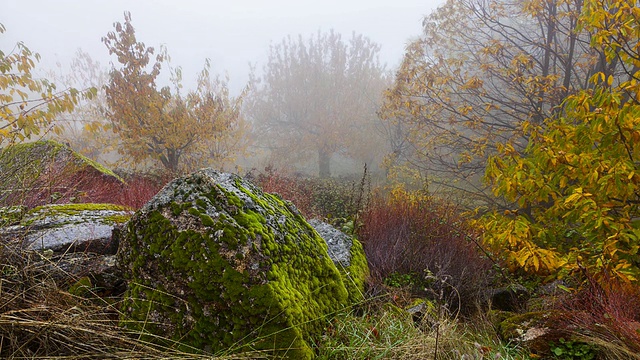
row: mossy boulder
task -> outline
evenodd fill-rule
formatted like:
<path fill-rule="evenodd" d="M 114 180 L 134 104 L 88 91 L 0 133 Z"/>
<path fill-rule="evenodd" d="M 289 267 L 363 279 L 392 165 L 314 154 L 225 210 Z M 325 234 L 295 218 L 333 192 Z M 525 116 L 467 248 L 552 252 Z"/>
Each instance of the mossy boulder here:
<path fill-rule="evenodd" d="M 291 204 L 274 195 L 265 193 L 240 177 L 206 168 L 190 175 L 176 179 L 168 184 L 148 203 L 134 215 L 119 237 L 118 261 L 129 281 L 122 308 L 122 324 L 136 331 L 152 333 L 147 339 L 158 341 L 158 336 L 184 344 L 185 350 L 219 353 L 259 350 L 266 354 L 297 359 L 313 358 L 310 340 L 320 335 L 329 317 L 347 304 L 348 294 L 341 275 L 327 253 L 327 245 Z"/>
<path fill-rule="evenodd" d="M 25 250 L 51 250 L 55 252 L 92 252 L 102 254 L 115 254 L 118 245 L 111 241 L 114 227 L 124 224 L 134 212 L 130 209 L 122 206 L 108 204 L 57 204 L 41 206 L 27 211 L 21 207 L 0 208 L 0 224 L 7 224 L 0 228 L 0 239 L 4 245 L 14 244 Z"/>
<path fill-rule="evenodd" d="M 556 325 L 560 315 L 557 311 L 536 311 L 526 313 L 516 314 L 508 312 L 495 312 L 493 316 L 500 320 L 497 328 L 499 334 L 504 341 L 515 343 L 527 348 L 534 354 L 542 356 L 546 356 L 550 354 L 550 348 L 551 343 L 556 342 L 563 337 L 568 338 L 568 333 L 559 330 Z"/>
<path fill-rule="evenodd" d="M 369 274 L 369 270 L 367 260 L 361 243 L 355 238 L 346 234 L 329 224 L 313 218 L 309 223 L 320 235 L 326 243 L 328 247 L 328 254 L 340 272 L 349 294 L 349 304 L 361 303 L 364 299 L 364 290 L 365 282 Z"/>
<path fill-rule="evenodd" d="M 98 163 L 87 158 L 64 145 L 54 141 L 47 140 L 19 144 L 0 149 L 0 205 L 8 206 L 15 205 L 25 205 L 30 208 L 51 203 L 84 202 L 109 202 L 120 189 L 124 182 L 119 176 Z"/>

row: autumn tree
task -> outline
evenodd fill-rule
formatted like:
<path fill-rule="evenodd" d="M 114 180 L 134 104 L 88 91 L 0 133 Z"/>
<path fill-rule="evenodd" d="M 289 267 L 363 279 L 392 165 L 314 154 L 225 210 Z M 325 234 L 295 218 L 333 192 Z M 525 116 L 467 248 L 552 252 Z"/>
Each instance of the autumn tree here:
<path fill-rule="evenodd" d="M 199 153 L 203 155 L 202 149 L 215 143 L 223 134 L 238 130 L 233 128 L 239 120 L 238 108 L 241 98 L 230 98 L 225 85 L 217 88 L 212 87 L 208 77 L 209 67 L 208 62 L 201 78 L 198 90 L 185 96 L 180 92 L 182 76 L 180 68 L 171 69 L 171 78 L 174 85 L 173 89 L 167 86 L 160 88 L 156 83 L 163 64 L 167 64 L 168 56 L 166 52 L 156 54 L 154 49 L 137 40 L 129 12 L 125 14 L 125 23 L 115 22 L 115 32 L 110 32 L 102 39 L 111 54 L 115 55 L 121 67 L 111 69 L 109 82 L 105 88 L 108 107 L 108 116 L 114 132 L 121 138 L 121 151 L 137 163 L 147 160 L 158 161 L 168 172 L 175 173 L 186 169 L 184 162 L 185 157 L 192 157 Z"/>
<path fill-rule="evenodd" d="M 247 136 L 249 132 L 249 125 L 245 120 L 241 111 L 248 88 L 244 89 L 239 96 L 233 97 L 229 94 L 228 79 L 210 76 L 210 61 L 206 59 L 204 68 L 198 77 L 197 89 L 189 94 L 187 99 L 192 109 L 192 116 L 200 120 L 204 127 L 200 130 L 209 135 L 202 138 L 195 150 L 190 154 L 188 160 L 189 168 L 196 168 L 206 166 L 215 166 L 219 168 L 224 168 L 235 162 L 238 156 L 243 154 L 249 145 L 249 140 Z"/>
<path fill-rule="evenodd" d="M 0 49 L 0 146 L 9 146 L 41 135 L 50 130 L 60 131 L 52 122 L 59 114 L 71 111 L 83 96 L 90 97 L 95 94 L 95 90 L 91 89 L 81 92 L 73 88 L 57 89 L 56 85 L 45 79 L 39 79 L 33 74 L 36 64 L 40 59 L 39 54 L 31 52 L 23 43 L 18 43 L 10 50 Z M 0 37 L 6 29 L 0 23 Z"/>
<path fill-rule="evenodd" d="M 363 36 L 354 34 L 348 42 L 343 40 L 340 34 L 331 31 L 327 33 L 319 33 L 306 39 L 299 35 L 297 39 L 288 37 L 280 43 L 271 46 L 269 58 L 260 83 L 256 84 L 251 110 L 253 120 L 260 131 L 259 136 L 262 143 L 272 152 L 272 156 L 293 162 L 316 158 L 320 177 L 331 176 L 331 160 L 337 153 L 366 161 L 374 154 L 384 148 L 384 142 L 375 131 L 377 118 L 376 111 L 380 103 L 380 96 L 386 84 L 384 70 L 377 58 L 379 46 Z"/>
<path fill-rule="evenodd" d="M 589 85 L 588 80 L 601 64 L 602 52 L 589 46 L 589 33 L 578 28 L 578 18 L 583 10 L 583 0 L 540 0 L 518 1 L 492 0 L 450 0 L 424 19 L 424 34 L 409 45 L 397 76 L 395 86 L 387 92 L 381 114 L 395 131 L 398 146 L 388 158 L 390 166 L 408 166 L 418 170 L 431 183 L 453 190 L 468 200 L 476 199 L 471 205 L 494 204 L 496 200 L 481 180 L 488 156 L 495 153 L 496 144 L 508 145 L 521 153 L 527 145 L 526 131 L 528 127 L 542 124 L 545 119 L 561 111 L 564 98 Z"/>
<path fill-rule="evenodd" d="M 635 0 L 602 1 L 598 0 L 585 0 L 579 28 L 592 34 L 590 45 L 599 58 L 598 72 L 591 76 L 587 88 L 569 96 L 563 103 L 562 113 L 547 118 L 542 124 L 530 127 L 528 146 L 521 152 L 508 145 L 502 146 L 498 155 L 490 159 L 487 168 L 487 176 L 496 195 L 503 196 L 517 204 L 517 209 L 486 214 L 479 222 L 484 228 L 484 241 L 497 253 L 502 254 L 513 269 L 521 269 L 530 273 L 559 276 L 585 268 L 592 274 L 615 277 L 629 281 L 640 281 L 640 81 L 640 8 Z M 611 69 L 622 69 L 618 74 Z"/>

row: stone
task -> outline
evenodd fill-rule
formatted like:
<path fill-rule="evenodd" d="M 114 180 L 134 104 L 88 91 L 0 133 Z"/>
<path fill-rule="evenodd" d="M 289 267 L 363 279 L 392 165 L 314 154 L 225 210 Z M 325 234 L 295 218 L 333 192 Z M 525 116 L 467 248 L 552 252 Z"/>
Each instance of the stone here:
<path fill-rule="evenodd" d="M 184 351 L 200 351 L 204 353 L 258 351 L 263 355 L 299 359 L 313 358 L 311 341 L 320 336 L 331 315 L 347 305 L 348 294 L 339 271 L 329 256 L 325 242 L 292 205 L 275 195 L 266 193 L 238 176 L 209 169 L 204 169 L 172 181 L 134 215 L 123 230 L 116 235 L 119 242 L 118 262 L 129 283 L 123 300 L 121 323 L 135 331 L 152 333 L 144 339 L 158 342 L 164 336 L 167 345 L 183 344 Z"/>
<path fill-rule="evenodd" d="M 126 288 L 126 283 L 117 265 L 115 255 L 104 255 L 88 252 L 81 253 L 71 253 L 55 254 L 43 261 L 42 267 L 51 278 L 57 283 L 60 288 L 69 287 L 71 290 L 78 282 L 83 281 L 83 284 L 87 284 L 90 289 L 91 293 L 82 294 L 89 296 L 96 295 L 103 299 L 107 297 L 117 297 L 122 295 Z"/>
<path fill-rule="evenodd" d="M 98 163 L 87 158 L 64 145 L 51 140 L 28 143 L 16 144 L 0 150 L 0 206 L 24 205 L 30 208 L 51 203 L 85 202 L 110 202 L 112 198 L 121 188 L 124 182 L 119 176 Z"/>
<path fill-rule="evenodd" d="M 527 348 L 533 354 L 544 357 L 550 355 L 550 345 L 563 337 L 568 339 L 569 335 L 557 329 L 554 323 L 559 317 L 559 313 L 552 311 L 537 311 L 518 314 L 512 314 L 512 316 L 507 316 L 499 323 L 498 328 L 499 334 L 504 341 L 520 345 Z"/>
<path fill-rule="evenodd" d="M 361 243 L 353 237 L 346 234 L 329 224 L 317 219 L 313 219 L 308 222 L 319 234 L 327 245 L 329 256 L 341 273 L 346 287 L 349 293 L 349 304 L 356 304 L 364 301 L 364 292 L 365 282 L 369 274 L 369 270 L 367 260 Z"/>
<path fill-rule="evenodd" d="M 485 300 L 491 308 L 491 309 L 505 311 L 512 311 L 510 312 L 518 311 L 525 307 L 525 305 L 531 296 L 529 291 L 523 286 L 518 284 L 514 284 L 507 287 L 495 288 L 486 290 L 484 294 Z"/>
<path fill-rule="evenodd" d="M 117 244 L 112 241 L 112 234 L 114 227 L 125 223 L 134 212 L 122 206 L 107 204 L 58 204 L 41 206 L 25 212 L 18 218 L 15 213 L 8 210 L 3 212 L 12 214 L 10 226 L 0 227 L 0 240 L 4 244 L 17 244 L 21 249 L 40 251 L 49 250 L 60 253 L 69 252 L 92 252 L 100 254 L 116 254 Z"/>

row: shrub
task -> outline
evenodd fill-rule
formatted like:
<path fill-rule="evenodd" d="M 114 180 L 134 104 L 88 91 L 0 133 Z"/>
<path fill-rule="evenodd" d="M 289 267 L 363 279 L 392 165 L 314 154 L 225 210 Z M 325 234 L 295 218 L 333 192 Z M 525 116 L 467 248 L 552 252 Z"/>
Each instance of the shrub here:
<path fill-rule="evenodd" d="M 139 174 L 137 175 L 130 175 L 126 180 L 126 184 L 115 199 L 115 204 L 128 206 L 134 209 L 139 209 L 154 196 L 160 191 L 160 190 L 170 179 L 166 177 L 146 175 Z"/>
<path fill-rule="evenodd" d="M 473 242 L 468 239 L 474 235 L 472 230 L 460 216 L 456 207 L 452 204 L 423 195 L 409 193 L 401 189 L 394 189 L 387 195 L 380 193 L 373 197 L 371 204 L 363 213 L 361 218 L 362 226 L 357 234 L 363 244 L 369 263 L 373 282 L 383 282 L 386 278 L 398 279 L 400 274 L 410 274 L 416 288 L 428 285 L 437 293 L 442 290 L 450 309 L 469 313 L 474 310 L 481 291 L 487 286 L 491 279 L 491 262 L 482 256 Z M 421 274 L 423 281 L 417 283 L 415 274 Z"/>
<path fill-rule="evenodd" d="M 587 280 L 581 289 L 561 300 L 559 306 L 562 311 L 562 315 L 557 324 L 572 333 L 578 341 L 599 347 L 604 358 L 611 359 L 640 359 L 640 287 L 617 278 L 608 278 L 604 274 L 604 280 L 596 281 L 593 276 L 586 275 Z"/>
<path fill-rule="evenodd" d="M 306 177 L 299 175 L 292 175 L 280 172 L 268 166 L 264 172 L 257 175 L 255 183 L 266 192 L 278 194 L 287 200 L 291 201 L 306 218 L 318 218 L 338 226 L 342 226 L 355 218 L 366 201 L 366 193 L 368 189 L 368 177 L 366 169 L 360 182 L 354 179 L 344 178 L 320 178 Z"/>

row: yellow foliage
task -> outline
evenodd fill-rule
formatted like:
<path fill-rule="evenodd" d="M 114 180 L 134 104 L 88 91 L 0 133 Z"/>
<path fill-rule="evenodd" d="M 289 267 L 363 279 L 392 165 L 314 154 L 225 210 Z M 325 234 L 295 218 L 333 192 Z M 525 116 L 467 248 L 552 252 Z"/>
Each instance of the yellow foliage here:
<path fill-rule="evenodd" d="M 47 130 L 60 131 L 52 122 L 58 114 L 71 111 L 82 96 L 90 96 L 96 92 L 94 88 L 81 93 L 74 89 L 69 89 L 58 91 L 55 85 L 46 80 L 35 77 L 33 73 L 36 64 L 40 59 L 39 55 L 30 51 L 22 42 L 12 46 L 6 51 L 0 48 L 0 146 L 7 145 L 12 145 L 42 134 Z M 4 26 L 0 23 L 0 36 L 5 32 Z M 31 94 L 40 94 L 39 98 Z"/>
<path fill-rule="evenodd" d="M 640 153 L 640 104 L 635 100 L 640 90 L 638 84 L 640 57 L 637 52 L 640 35 L 640 23 L 630 21 L 634 1 L 614 1 L 603 7 L 600 1 L 585 1 L 585 14 L 581 19 L 584 27 L 593 32 L 592 47 L 602 50 L 609 62 L 622 62 L 629 69 L 637 69 L 627 78 L 614 76 L 610 73 L 598 72 L 591 79 L 595 87 L 567 97 L 562 113 L 545 121 L 545 130 L 533 134 L 523 155 L 514 155 L 506 146 L 500 148 L 500 155 L 488 163 L 502 166 L 487 166 L 487 177 L 492 183 L 496 194 L 526 205 L 526 214 L 487 214 L 479 221 L 485 228 L 485 241 L 495 247 L 507 247 L 502 252 L 519 268 L 534 273 L 544 270 L 558 275 L 584 268 L 595 274 L 607 274 L 626 281 L 638 281 L 640 274 L 640 220 L 640 193 L 638 189 L 638 163 Z"/>

